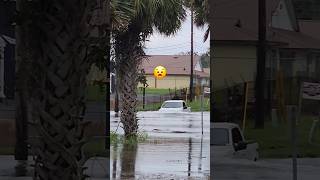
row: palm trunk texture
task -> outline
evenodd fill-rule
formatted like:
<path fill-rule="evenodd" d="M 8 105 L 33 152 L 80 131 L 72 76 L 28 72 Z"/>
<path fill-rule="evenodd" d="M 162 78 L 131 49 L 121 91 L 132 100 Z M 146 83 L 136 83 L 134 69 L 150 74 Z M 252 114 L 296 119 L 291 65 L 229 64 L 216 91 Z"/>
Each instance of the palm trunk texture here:
<path fill-rule="evenodd" d="M 99 34 L 93 38 L 92 30 L 96 27 L 104 24 L 100 17 L 106 14 L 108 0 L 99 0 L 95 1 L 89 0 L 36 0 L 32 1 L 20 0 L 21 11 L 19 12 L 17 24 L 21 27 L 20 30 L 23 35 L 29 36 L 24 39 L 26 44 L 29 49 L 23 52 L 19 52 L 21 57 L 22 61 L 29 61 L 32 65 L 32 72 L 26 75 L 30 88 L 30 96 L 32 108 L 32 119 L 29 123 L 35 127 L 38 138 L 30 139 L 32 150 L 36 156 L 35 163 L 35 175 L 34 179 L 41 180 L 78 180 L 85 179 L 84 170 L 83 166 L 86 160 L 83 151 L 83 146 L 86 142 L 85 132 L 85 128 L 88 123 L 83 120 L 85 109 L 85 90 L 87 81 L 86 78 L 88 71 L 94 62 L 90 57 L 91 47 L 98 44 Z"/>
<path fill-rule="evenodd" d="M 116 40 L 115 46 L 117 59 L 118 63 L 119 80 L 119 84 L 121 103 L 121 122 L 123 125 L 124 132 L 126 137 L 131 136 L 136 136 L 138 131 L 138 120 L 136 116 L 137 107 L 138 103 L 137 96 L 137 90 L 138 80 L 139 66 L 141 63 L 143 57 L 144 59 L 144 54 L 141 42 L 141 38 L 137 32 L 139 32 L 137 27 L 129 27 L 127 31 L 118 33 L 115 38 Z"/>

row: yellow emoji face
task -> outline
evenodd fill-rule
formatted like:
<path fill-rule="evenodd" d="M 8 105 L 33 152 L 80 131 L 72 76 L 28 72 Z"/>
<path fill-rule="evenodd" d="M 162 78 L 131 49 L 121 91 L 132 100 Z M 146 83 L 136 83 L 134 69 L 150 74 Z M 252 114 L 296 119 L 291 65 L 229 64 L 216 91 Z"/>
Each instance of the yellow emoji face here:
<path fill-rule="evenodd" d="M 154 70 L 154 76 L 158 79 L 162 79 L 166 76 L 167 72 L 165 67 L 161 66 L 157 66 Z"/>

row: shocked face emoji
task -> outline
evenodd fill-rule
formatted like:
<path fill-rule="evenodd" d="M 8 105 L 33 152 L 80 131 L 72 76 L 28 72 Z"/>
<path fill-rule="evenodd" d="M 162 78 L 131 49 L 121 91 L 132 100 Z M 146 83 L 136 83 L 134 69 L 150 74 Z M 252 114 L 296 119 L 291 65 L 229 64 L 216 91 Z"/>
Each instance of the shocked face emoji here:
<path fill-rule="evenodd" d="M 165 67 L 161 66 L 157 66 L 154 70 L 154 76 L 158 79 L 162 79 L 166 76 L 167 72 Z"/>

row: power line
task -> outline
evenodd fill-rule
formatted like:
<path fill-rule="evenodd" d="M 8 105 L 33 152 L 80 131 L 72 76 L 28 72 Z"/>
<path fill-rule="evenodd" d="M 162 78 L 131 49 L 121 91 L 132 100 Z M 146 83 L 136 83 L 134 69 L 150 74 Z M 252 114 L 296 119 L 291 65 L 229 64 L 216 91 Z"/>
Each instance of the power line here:
<path fill-rule="evenodd" d="M 186 43 L 174 44 L 166 46 L 151 47 L 151 48 L 146 47 L 146 49 L 164 49 L 162 48 L 166 49 L 172 47 L 179 46 L 180 48 L 180 45 L 187 45 L 191 42 L 188 42 Z"/>
<path fill-rule="evenodd" d="M 170 50 L 168 51 L 179 49 L 190 47 L 190 46 L 191 45 L 187 44 L 184 46 L 180 46 L 173 48 L 169 47 L 165 48 L 152 48 L 154 49 L 150 48 L 146 48 L 146 50 L 150 50 L 154 51 L 155 50 L 159 50 L 163 51 Z M 197 45 L 195 45 L 196 48 L 201 49 L 201 47 Z"/>

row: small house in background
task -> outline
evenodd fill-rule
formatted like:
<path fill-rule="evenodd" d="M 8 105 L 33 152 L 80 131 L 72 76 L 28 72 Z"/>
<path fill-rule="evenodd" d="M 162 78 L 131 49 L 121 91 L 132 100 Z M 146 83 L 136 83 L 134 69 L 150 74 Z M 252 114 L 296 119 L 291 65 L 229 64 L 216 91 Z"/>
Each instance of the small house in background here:
<path fill-rule="evenodd" d="M 150 88 L 169 89 L 175 89 L 188 88 L 190 84 L 190 77 L 191 69 L 190 67 L 191 63 L 191 59 L 190 55 L 152 55 L 144 59 L 140 68 L 145 70 L 147 81 Z M 200 56 L 194 55 L 194 64 L 193 68 L 194 72 L 194 86 L 209 86 L 210 77 L 209 73 L 205 72 L 200 60 Z M 160 66 L 158 65 L 164 66 L 167 70 L 167 76 L 161 80 L 157 80 L 153 75 L 153 71 L 155 67 Z"/>
<path fill-rule="evenodd" d="M 320 79 L 319 73 L 320 65 L 319 61 L 320 39 L 319 33 L 320 27 L 319 21 L 313 20 L 308 21 L 299 19 L 296 16 L 292 0 L 268 0 L 266 3 L 266 33 L 267 38 L 266 79 L 271 80 L 275 80 L 279 71 L 282 71 L 284 78 L 305 78 Z M 210 23 L 214 25 L 214 33 L 211 34 L 211 40 L 214 46 L 214 52 L 212 55 L 214 71 L 213 81 L 215 89 L 226 88 L 228 85 L 242 83 L 245 81 L 255 81 L 257 58 L 258 32 L 258 1 L 254 0 L 238 0 L 237 5 L 232 6 L 232 11 L 229 11 L 231 6 L 224 5 L 211 7 L 213 11 Z"/>
<path fill-rule="evenodd" d="M 277 107 L 280 101 L 289 104 L 297 104 L 300 84 L 304 81 L 320 81 L 320 20 L 304 20 L 297 18 L 292 0 L 266 0 L 266 42 L 267 46 L 266 51 L 265 78 L 265 92 L 266 106 L 270 113 L 272 108 Z M 213 92 L 221 91 L 217 95 L 216 99 L 221 100 L 218 105 L 228 102 L 226 97 L 223 102 L 218 95 L 226 91 L 229 87 L 241 84 L 245 82 L 252 82 L 252 88 L 256 79 L 259 33 L 258 32 L 258 0 L 238 0 L 236 4 L 232 5 L 222 4 L 220 5 L 212 4 L 209 23 L 214 25 L 210 43 L 214 49 L 211 53 L 213 73 Z M 254 91 L 251 91 L 250 95 L 254 96 Z"/>

